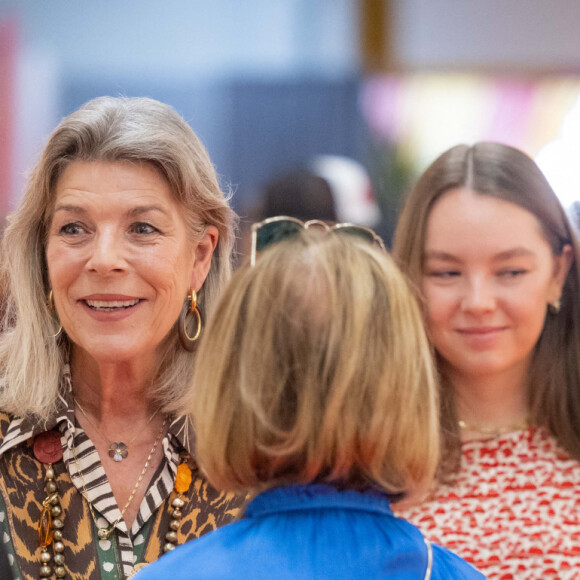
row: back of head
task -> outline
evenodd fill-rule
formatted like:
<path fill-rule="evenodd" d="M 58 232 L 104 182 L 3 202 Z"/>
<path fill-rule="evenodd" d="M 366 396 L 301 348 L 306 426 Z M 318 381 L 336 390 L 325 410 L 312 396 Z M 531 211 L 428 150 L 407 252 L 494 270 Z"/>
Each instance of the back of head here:
<path fill-rule="evenodd" d="M 335 205 L 331 189 L 328 183 L 325 179 L 306 170 L 299 170 L 278 176 L 266 185 L 260 210 L 262 219 L 274 216 L 283 215 L 294 217 L 306 221 L 313 219 L 320 219 L 326 221 L 337 221 Z"/>
<path fill-rule="evenodd" d="M 197 457 L 212 484 L 222 489 L 244 491 L 291 483 L 323 481 L 346 487 L 378 487 L 394 494 L 409 490 L 432 476 L 438 456 L 436 390 L 430 350 L 423 330 L 420 313 L 404 279 L 388 255 L 363 242 L 344 235 L 304 232 L 261 252 L 255 267 L 246 266 L 237 271 L 220 301 L 207 330 L 200 349 L 190 403 L 196 427 Z"/>

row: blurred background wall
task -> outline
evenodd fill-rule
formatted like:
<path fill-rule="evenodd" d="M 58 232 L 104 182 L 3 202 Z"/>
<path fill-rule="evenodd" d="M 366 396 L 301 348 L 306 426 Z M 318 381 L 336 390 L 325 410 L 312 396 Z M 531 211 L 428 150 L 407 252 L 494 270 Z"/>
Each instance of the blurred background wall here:
<path fill-rule="evenodd" d="M 389 238 L 400 197 L 420 170 L 444 149 L 459 142 L 496 138 L 522 148 L 542 162 L 569 205 L 580 188 L 580 179 L 572 170 L 580 149 L 580 6 L 576 0 L 461 0 L 213 0 L 209 3 L 196 0 L 0 0 L 0 219 L 21 195 L 25 175 L 57 121 L 91 98 L 104 94 L 154 97 L 173 105 L 189 122 L 207 146 L 224 186 L 234 190 L 233 204 L 242 215 L 250 215 L 266 182 L 279 174 L 309 163 L 317 155 L 340 155 L 359 161 L 369 174 L 383 219 L 376 227 Z"/>

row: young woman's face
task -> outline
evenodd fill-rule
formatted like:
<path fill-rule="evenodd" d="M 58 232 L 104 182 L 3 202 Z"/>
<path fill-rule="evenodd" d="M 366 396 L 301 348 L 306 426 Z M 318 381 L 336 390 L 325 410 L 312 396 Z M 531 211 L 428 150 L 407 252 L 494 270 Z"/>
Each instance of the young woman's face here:
<path fill-rule="evenodd" d="M 427 222 L 422 285 L 427 307 L 428 326 L 434 346 L 449 366 L 450 370 L 465 377 L 490 376 L 506 372 L 521 371 L 522 378 L 527 371 L 533 349 L 542 331 L 549 303 L 558 299 L 569 267 L 571 248 L 566 246 L 562 256 L 554 256 L 536 217 L 519 205 L 461 188 L 446 192 L 434 205 Z"/>

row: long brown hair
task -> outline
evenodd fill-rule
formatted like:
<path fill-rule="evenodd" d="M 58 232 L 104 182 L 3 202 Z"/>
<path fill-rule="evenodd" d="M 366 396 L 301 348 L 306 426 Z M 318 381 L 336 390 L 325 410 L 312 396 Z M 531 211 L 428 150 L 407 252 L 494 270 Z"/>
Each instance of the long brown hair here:
<path fill-rule="evenodd" d="M 528 394 L 529 417 L 533 424 L 546 426 L 564 448 L 574 457 L 580 460 L 580 277 L 578 269 L 580 246 L 568 219 L 555 193 L 534 161 L 521 151 L 501 143 L 481 142 L 472 146 L 462 145 L 451 148 L 439 157 L 425 170 L 408 196 L 398 222 L 394 239 L 393 254 L 399 265 L 414 284 L 420 290 L 423 271 L 423 259 L 427 222 L 434 203 L 446 192 L 452 189 L 466 187 L 481 195 L 488 195 L 514 203 L 532 213 L 537 219 L 554 254 L 560 256 L 564 245 L 569 244 L 573 250 L 574 259 L 563 288 L 560 314 L 547 316 L 544 327 L 536 346 L 529 373 Z M 441 364 L 439 364 L 441 389 L 441 418 L 444 441 L 444 449 L 440 475 L 449 475 L 459 470 L 460 442 L 453 392 Z"/>

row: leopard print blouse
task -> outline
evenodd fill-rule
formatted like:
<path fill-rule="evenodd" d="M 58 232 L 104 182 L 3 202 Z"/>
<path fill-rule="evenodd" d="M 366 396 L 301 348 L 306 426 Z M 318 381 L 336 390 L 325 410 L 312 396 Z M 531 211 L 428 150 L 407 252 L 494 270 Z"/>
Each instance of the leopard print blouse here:
<path fill-rule="evenodd" d="M 109 539 L 100 541 L 96 534 L 97 529 L 90 512 L 88 503 L 73 483 L 70 474 L 71 466 L 62 459 L 53 464 L 64 520 L 63 536 L 66 579 L 79 580 L 120 580 L 130 577 L 133 571 L 132 565 L 151 562 L 162 556 L 170 521 L 168 507 L 176 494 L 166 485 L 161 485 L 165 460 L 152 478 L 136 523 L 123 541 L 123 534 L 116 529 Z M 45 493 L 45 465 L 36 458 L 33 449 L 34 437 L 48 429 L 59 429 L 64 438 L 67 425 L 62 421 L 42 426 L 29 424 L 0 413 L 0 538 L 8 554 L 14 578 L 20 580 L 35 580 L 39 578 L 41 549 L 39 545 L 38 530 Z M 192 540 L 235 519 L 244 502 L 244 498 L 218 492 L 204 480 L 190 454 L 179 439 L 179 424 L 175 421 L 164 441 L 165 454 L 185 458 L 192 469 L 193 481 L 186 495 L 187 500 L 182 510 L 182 523 L 178 532 L 178 544 Z"/>

